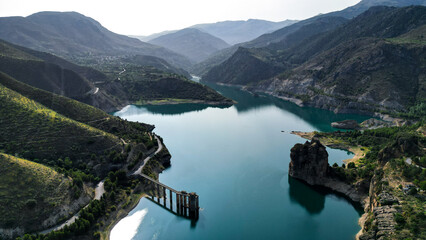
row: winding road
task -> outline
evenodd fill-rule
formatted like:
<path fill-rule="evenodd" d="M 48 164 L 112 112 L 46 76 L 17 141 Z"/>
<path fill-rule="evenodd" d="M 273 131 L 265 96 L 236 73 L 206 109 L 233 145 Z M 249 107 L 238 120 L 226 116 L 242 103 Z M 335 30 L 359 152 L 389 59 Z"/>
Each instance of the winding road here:
<path fill-rule="evenodd" d="M 143 164 L 131 175 L 139 175 L 143 172 L 142 171 L 143 168 L 150 159 L 157 154 L 163 149 L 163 146 L 161 142 L 157 136 L 155 135 L 153 136 L 156 138 L 158 145 L 158 149 L 152 154 L 144 159 Z"/>
<path fill-rule="evenodd" d="M 80 211 L 79 211 L 65 222 L 63 223 L 50 228 L 39 232 L 41 234 L 46 234 L 50 232 L 55 230 L 59 230 L 74 223 L 78 218 L 80 213 Z M 131 174 L 134 175 L 141 174 L 143 168 L 150 159 L 157 154 L 163 149 L 163 145 L 160 140 L 155 134 L 154 136 L 157 141 L 158 145 L 158 149 L 143 160 L 143 164 L 134 172 Z M 104 193 L 105 193 L 104 184 L 104 180 L 100 182 L 99 182 L 95 189 L 95 193 L 94 200 L 100 200 Z M 127 143 L 122 139 L 121 139 L 126 146 Z M 83 207 L 83 209 L 89 206 L 90 201 L 89 204 Z"/>

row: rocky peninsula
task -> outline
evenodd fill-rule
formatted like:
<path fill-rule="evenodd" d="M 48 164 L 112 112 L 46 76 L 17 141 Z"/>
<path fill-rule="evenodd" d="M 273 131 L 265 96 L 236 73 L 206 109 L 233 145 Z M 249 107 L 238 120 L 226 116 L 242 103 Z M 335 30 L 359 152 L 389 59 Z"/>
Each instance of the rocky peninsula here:
<path fill-rule="evenodd" d="M 404 174 L 400 174 L 401 169 L 394 166 L 395 162 L 390 161 L 391 157 L 389 154 L 372 167 L 365 163 L 365 158 L 360 158 L 340 167 L 335 164 L 331 167 L 328 162 L 328 154 L 322 142 L 327 142 L 335 133 L 310 134 L 311 141 L 307 141 L 303 144 L 297 144 L 291 149 L 289 169 L 290 177 L 300 180 L 312 186 L 326 187 L 345 196 L 354 202 L 362 204 L 365 212 L 359 220 L 361 231 L 357 234 L 356 239 L 363 240 L 401 239 L 408 236 L 421 235 L 422 225 L 416 222 L 419 213 L 421 218 L 423 209 L 425 205 L 424 196 L 424 191 L 417 192 L 417 188 L 408 182 Z M 309 134 L 305 133 L 304 137 L 308 139 Z M 411 168 L 403 165 L 404 170 Z"/>

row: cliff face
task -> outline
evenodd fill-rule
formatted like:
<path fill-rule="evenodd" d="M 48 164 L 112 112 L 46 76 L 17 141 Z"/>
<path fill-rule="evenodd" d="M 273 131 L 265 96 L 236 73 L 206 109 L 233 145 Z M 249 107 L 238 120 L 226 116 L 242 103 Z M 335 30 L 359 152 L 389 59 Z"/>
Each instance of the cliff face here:
<path fill-rule="evenodd" d="M 393 195 L 386 191 L 383 191 L 377 196 L 377 188 L 383 184 L 379 178 L 374 176 L 371 181 L 361 180 L 351 184 L 345 182 L 339 179 L 334 168 L 330 167 L 328 163 L 328 154 L 325 147 L 315 138 L 310 142 L 308 141 L 303 144 L 296 144 L 291 150 L 291 161 L 289 165 L 289 175 L 294 178 L 301 180 L 311 185 L 321 186 L 326 187 L 332 190 L 345 195 L 354 201 L 363 204 L 366 212 L 360 220 L 360 224 L 362 228 L 356 239 L 365 240 L 370 240 L 383 239 L 390 236 L 394 233 L 396 224 L 394 214 L 398 211 L 395 207 L 399 202 Z M 370 218 L 370 222 L 366 223 L 366 218 Z"/>
<path fill-rule="evenodd" d="M 345 195 L 353 201 L 364 204 L 367 198 L 369 188 L 368 183 L 364 181 L 360 181 L 353 184 L 349 184 L 340 180 L 334 172 L 333 168 L 330 167 L 328 163 L 328 154 L 325 147 L 318 140 L 314 139 L 310 142 L 308 141 L 303 144 L 296 144 L 291 150 L 291 155 L 290 153 L 291 160 L 289 166 L 289 175 L 294 178 L 301 180 L 311 185 L 323 186 L 331 189 L 332 190 Z"/>
<path fill-rule="evenodd" d="M 296 144 L 291 150 L 291 161 L 289 167 L 289 175 L 295 178 L 301 179 L 312 185 L 320 184 L 326 178 L 329 165 L 328 164 L 328 154 L 324 146 L 320 142 L 316 140 L 312 140 L 312 142 L 307 141 L 305 144 Z"/>

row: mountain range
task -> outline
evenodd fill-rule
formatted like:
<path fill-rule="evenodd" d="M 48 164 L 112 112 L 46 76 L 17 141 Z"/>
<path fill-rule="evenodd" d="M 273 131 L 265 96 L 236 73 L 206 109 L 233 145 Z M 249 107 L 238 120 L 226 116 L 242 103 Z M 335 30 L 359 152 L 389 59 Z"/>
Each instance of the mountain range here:
<path fill-rule="evenodd" d="M 203 77 L 203 81 L 212 81 L 246 86 L 248 90 L 265 92 L 288 99 L 292 99 L 300 104 L 324 108 L 340 112 L 361 112 L 370 114 L 381 110 L 392 111 L 403 111 L 423 101 L 424 97 L 423 80 L 421 73 L 424 69 L 424 42 L 421 37 L 426 23 L 426 7 L 417 6 L 404 8 L 382 7 L 374 7 L 351 20 L 344 20 L 339 17 L 328 17 L 328 24 L 321 24 L 329 27 L 327 31 L 314 35 L 306 34 L 304 28 L 311 29 L 311 25 L 315 26 L 319 21 L 323 21 L 324 17 L 317 17 L 310 23 L 286 36 L 285 40 L 259 48 L 239 48 L 232 57 L 221 64 L 213 68 Z"/>
<path fill-rule="evenodd" d="M 251 19 L 244 21 L 226 21 L 214 23 L 206 24 L 198 24 L 190 27 L 193 28 L 199 29 L 212 35 L 224 40 L 226 42 L 231 45 L 233 45 L 244 42 L 250 41 L 266 33 L 272 32 L 295 23 L 298 21 L 296 20 L 286 20 L 279 22 L 275 22 L 257 19 Z"/>
<path fill-rule="evenodd" d="M 226 48 L 213 54 L 204 61 L 194 65 L 190 69 L 192 73 L 199 75 L 204 75 L 212 68 L 228 59 L 237 51 L 239 47 L 250 48 L 256 48 L 265 47 L 271 44 L 284 43 L 289 35 L 307 25 L 313 26 L 312 23 L 319 19 L 325 19 L 325 17 L 337 17 L 351 19 L 357 16 L 368 9 L 373 6 L 378 6 L 382 5 L 387 6 L 394 6 L 398 7 L 414 5 L 421 5 L 426 6 L 426 0 L 363 0 L 355 5 L 339 11 L 323 14 L 303 20 L 288 26 L 279 29 L 270 33 L 266 33 L 253 40 L 234 45 L 230 48 Z M 315 32 L 306 32 L 307 36 L 310 36 L 322 31 L 321 27 L 315 27 L 311 29 Z"/>
<path fill-rule="evenodd" d="M 164 48 L 143 42 L 137 39 L 114 33 L 105 28 L 98 22 L 81 14 L 74 12 L 41 12 L 25 17 L 4 17 L 0 18 L 0 38 L 9 42 L 36 50 L 52 53 L 74 61 L 90 59 L 97 59 L 101 56 L 134 55 L 133 54 L 156 56 L 164 59 L 174 65 L 183 68 L 188 68 L 191 64 L 190 60 L 178 54 Z"/>

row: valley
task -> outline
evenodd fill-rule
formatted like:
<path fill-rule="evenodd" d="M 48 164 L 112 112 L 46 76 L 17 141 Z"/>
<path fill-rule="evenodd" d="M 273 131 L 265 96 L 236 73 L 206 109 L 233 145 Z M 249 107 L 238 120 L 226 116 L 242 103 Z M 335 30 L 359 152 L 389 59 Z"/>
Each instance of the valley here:
<path fill-rule="evenodd" d="M 248 8 L 256 3 L 248 2 L 231 10 L 235 3 L 229 3 L 219 12 L 236 14 L 227 20 L 206 23 L 215 6 L 185 15 L 185 9 L 170 2 L 155 11 L 161 20 L 142 22 L 131 21 L 121 25 L 122 29 L 147 27 L 168 20 L 169 30 L 143 37 L 135 33 L 124 35 L 112 31 L 111 19 L 121 23 L 126 22 L 121 6 L 112 7 L 117 16 L 106 15 L 107 3 L 96 15 L 88 2 L 85 11 L 78 10 L 79 3 L 72 3 L 73 11 L 46 11 L 10 16 L 12 3 L 6 4 L 0 16 L 0 240 L 106 239 L 299 239 L 414 240 L 426 238 L 425 212 L 426 202 L 426 0 L 358 0 L 353 6 L 345 5 L 298 18 L 279 3 L 267 13 L 287 12 L 274 21 L 241 17 L 240 13 L 253 14 Z M 154 12 L 148 5 L 126 10 L 127 16 L 140 19 Z M 174 189 L 175 197 L 162 192 L 157 181 Z M 198 216 L 188 218 L 178 211 L 195 208 Z M 181 28 L 171 28 L 184 19 L 191 20 Z M 193 200 L 176 196 L 197 196 L 196 206 Z M 259 13 L 269 4 L 257 5 Z M 203 14 L 206 20 L 195 22 Z M 200 8 L 182 3 L 187 8 Z M 173 204 L 182 210 L 173 211 Z"/>

